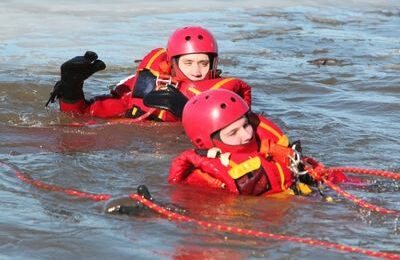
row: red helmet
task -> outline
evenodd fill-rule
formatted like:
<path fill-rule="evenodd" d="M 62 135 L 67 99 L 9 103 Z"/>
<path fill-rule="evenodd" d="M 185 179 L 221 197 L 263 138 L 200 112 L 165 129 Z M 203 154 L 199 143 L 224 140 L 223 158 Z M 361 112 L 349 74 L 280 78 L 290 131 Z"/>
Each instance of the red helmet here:
<path fill-rule="evenodd" d="M 237 94 L 231 91 L 223 89 L 206 91 L 190 99 L 184 108 L 182 118 L 182 124 L 187 135 L 196 147 L 202 149 L 211 149 L 214 145 L 211 136 L 214 132 L 220 130 L 239 119 L 249 111 L 249 107 L 245 101 Z"/>
<path fill-rule="evenodd" d="M 180 55 L 186 54 L 201 53 L 210 53 L 216 56 L 218 55 L 218 50 L 217 43 L 215 39 L 211 33 L 207 30 L 201 27 L 197 26 L 188 26 L 179 28 L 170 36 L 167 47 L 167 55 L 169 60 L 174 57 Z"/>

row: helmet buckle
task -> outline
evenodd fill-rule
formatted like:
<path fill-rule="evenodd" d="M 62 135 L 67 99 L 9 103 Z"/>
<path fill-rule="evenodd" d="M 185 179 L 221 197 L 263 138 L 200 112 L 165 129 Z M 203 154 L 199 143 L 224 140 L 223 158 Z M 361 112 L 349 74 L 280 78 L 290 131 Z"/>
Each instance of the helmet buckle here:
<path fill-rule="evenodd" d="M 170 85 L 176 88 L 178 87 L 178 83 L 174 83 L 173 79 L 172 77 L 168 75 L 164 75 L 160 74 L 156 79 L 156 88 L 159 90 L 163 90 L 167 89 L 166 86 Z"/>

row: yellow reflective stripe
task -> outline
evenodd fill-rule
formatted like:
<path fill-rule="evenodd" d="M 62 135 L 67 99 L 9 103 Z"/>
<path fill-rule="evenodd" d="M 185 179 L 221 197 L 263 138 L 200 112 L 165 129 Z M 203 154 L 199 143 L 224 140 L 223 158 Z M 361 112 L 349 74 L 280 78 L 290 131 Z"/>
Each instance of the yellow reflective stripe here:
<path fill-rule="evenodd" d="M 247 160 L 244 162 L 237 165 L 229 170 L 228 173 L 233 179 L 237 179 L 251 172 L 260 168 L 261 166 L 261 161 L 259 157 L 258 156 Z"/>
<path fill-rule="evenodd" d="M 161 110 L 158 116 L 159 119 L 163 120 L 163 117 L 165 113 L 165 110 Z"/>
<path fill-rule="evenodd" d="M 286 135 L 282 135 L 279 139 L 277 143 L 278 144 L 282 146 L 287 147 L 289 146 L 289 140 L 287 136 Z"/>
<path fill-rule="evenodd" d="M 277 137 L 278 137 L 279 141 L 281 139 L 282 135 L 277 131 L 270 126 L 266 124 L 263 122 L 262 122 L 258 125 L 262 128 L 263 128 L 271 133 Z"/>
<path fill-rule="evenodd" d="M 213 85 L 213 86 L 209 89 L 214 90 L 219 88 L 226 83 L 235 79 L 236 78 L 227 78 L 225 79 L 220 81 Z"/>
<path fill-rule="evenodd" d="M 207 90 L 214 90 L 218 89 L 224 85 L 226 83 L 235 79 L 236 78 L 228 78 L 224 79 L 220 81 L 215 84 L 210 88 Z M 199 93 L 203 93 L 201 91 L 196 89 L 197 88 L 190 87 L 187 89 L 196 95 L 201 94 Z"/>
<path fill-rule="evenodd" d="M 229 162 L 229 166 L 231 167 L 235 167 L 238 165 L 236 163 L 231 160 Z"/>
<path fill-rule="evenodd" d="M 131 115 L 134 116 L 137 112 L 138 110 L 135 106 L 132 110 Z"/>
<path fill-rule="evenodd" d="M 152 74 L 157 77 L 159 77 L 160 73 L 159 72 L 155 70 L 149 69 Z"/>
<path fill-rule="evenodd" d="M 148 68 L 149 70 L 152 65 L 155 59 L 159 57 L 162 54 L 166 52 L 164 49 L 160 49 L 159 51 L 155 53 L 149 61 L 146 66 L 147 70 Z"/>
<path fill-rule="evenodd" d="M 201 93 L 202 92 L 192 87 L 189 87 L 188 90 L 192 92 L 196 95 L 197 95 Z"/>
<path fill-rule="evenodd" d="M 285 190 L 284 184 L 285 182 L 285 178 L 282 168 L 280 164 L 276 162 L 275 164 L 279 172 L 281 183 L 281 190 Z"/>
<path fill-rule="evenodd" d="M 270 194 L 266 195 L 270 198 L 274 198 L 283 199 L 290 197 L 289 196 L 295 195 L 295 194 L 292 189 L 288 189 L 283 191 L 282 192 Z"/>
<path fill-rule="evenodd" d="M 303 183 L 301 183 L 301 182 L 297 184 L 297 187 L 298 189 L 302 195 L 308 195 L 313 192 L 312 191 L 311 189 L 307 184 Z"/>

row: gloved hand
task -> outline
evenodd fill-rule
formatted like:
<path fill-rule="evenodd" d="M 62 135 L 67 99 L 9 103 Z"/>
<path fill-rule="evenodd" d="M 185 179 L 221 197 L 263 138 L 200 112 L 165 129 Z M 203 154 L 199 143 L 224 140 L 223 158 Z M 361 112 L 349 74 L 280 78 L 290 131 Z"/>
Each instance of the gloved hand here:
<path fill-rule="evenodd" d="M 57 82 L 46 105 L 47 106 L 50 102 L 54 102 L 56 98 L 61 98 L 65 101 L 73 102 L 79 100 L 84 99 L 83 89 L 83 85 L 84 81 L 96 72 L 107 68 L 104 62 L 98 59 L 97 53 L 91 51 L 87 51 L 83 56 L 77 56 L 67 61 L 61 65 L 61 80 Z"/>
<path fill-rule="evenodd" d="M 261 145 L 260 152 L 263 154 L 268 158 L 269 157 L 275 161 L 276 161 L 284 165 L 289 166 L 291 161 L 290 158 L 294 156 L 294 152 L 292 148 L 279 145 L 272 141 L 268 139 L 264 139 L 261 141 Z"/>
<path fill-rule="evenodd" d="M 105 212 L 109 214 L 120 215 L 125 215 L 139 217 L 147 217 L 151 216 L 155 214 L 155 212 L 151 210 L 140 202 L 139 201 L 135 201 L 129 197 L 121 197 L 113 200 L 108 203 L 105 207 Z M 182 214 L 186 213 L 186 210 L 174 204 L 170 203 L 166 203 L 155 201 L 148 189 L 145 185 L 140 185 L 137 189 L 137 194 L 148 200 L 155 202 L 158 205 L 170 211 Z"/>
<path fill-rule="evenodd" d="M 129 197 L 120 197 L 109 202 L 105 207 L 105 212 L 109 214 L 121 215 L 136 216 L 146 216 L 150 214 L 151 213 L 148 208 L 141 203 L 136 201 L 134 201 Z"/>
<path fill-rule="evenodd" d="M 105 208 L 105 212 L 111 214 L 125 214 L 131 216 L 143 216 L 147 215 L 151 213 L 147 207 L 140 202 L 132 200 L 129 196 L 127 197 L 121 197 L 111 201 L 107 204 Z M 145 185 L 140 185 L 137 189 L 137 193 L 145 199 L 153 201 L 153 198 L 150 193 L 148 189 Z"/>
<path fill-rule="evenodd" d="M 233 179 L 228 175 L 226 167 L 222 165 L 218 158 L 208 158 L 205 156 L 200 155 L 193 150 L 187 150 L 174 159 L 171 165 L 169 173 L 168 181 L 171 183 L 177 183 L 184 182 L 187 177 L 196 169 L 200 170 L 205 173 L 209 174 L 210 176 L 223 182 L 228 190 L 232 192 L 236 192 L 235 183 Z"/>
<path fill-rule="evenodd" d="M 188 102 L 188 98 L 181 93 L 178 89 L 172 85 L 167 85 L 165 90 L 154 90 L 150 92 L 144 96 L 143 101 L 144 105 L 155 108 L 168 110 L 174 115 L 181 119 L 184 106 Z"/>

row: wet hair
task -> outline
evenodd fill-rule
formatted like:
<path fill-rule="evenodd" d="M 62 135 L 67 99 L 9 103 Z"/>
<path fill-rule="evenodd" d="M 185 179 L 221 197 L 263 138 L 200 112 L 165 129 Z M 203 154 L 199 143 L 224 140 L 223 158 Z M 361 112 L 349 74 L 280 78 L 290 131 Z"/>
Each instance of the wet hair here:
<path fill-rule="evenodd" d="M 217 130 L 217 131 L 211 134 L 211 139 L 213 140 L 217 140 L 222 142 L 220 135 L 221 130 Z"/>
<path fill-rule="evenodd" d="M 216 54 L 211 53 L 207 53 L 207 54 L 209 58 L 209 69 L 212 70 L 214 65 L 214 61 L 217 56 Z"/>

